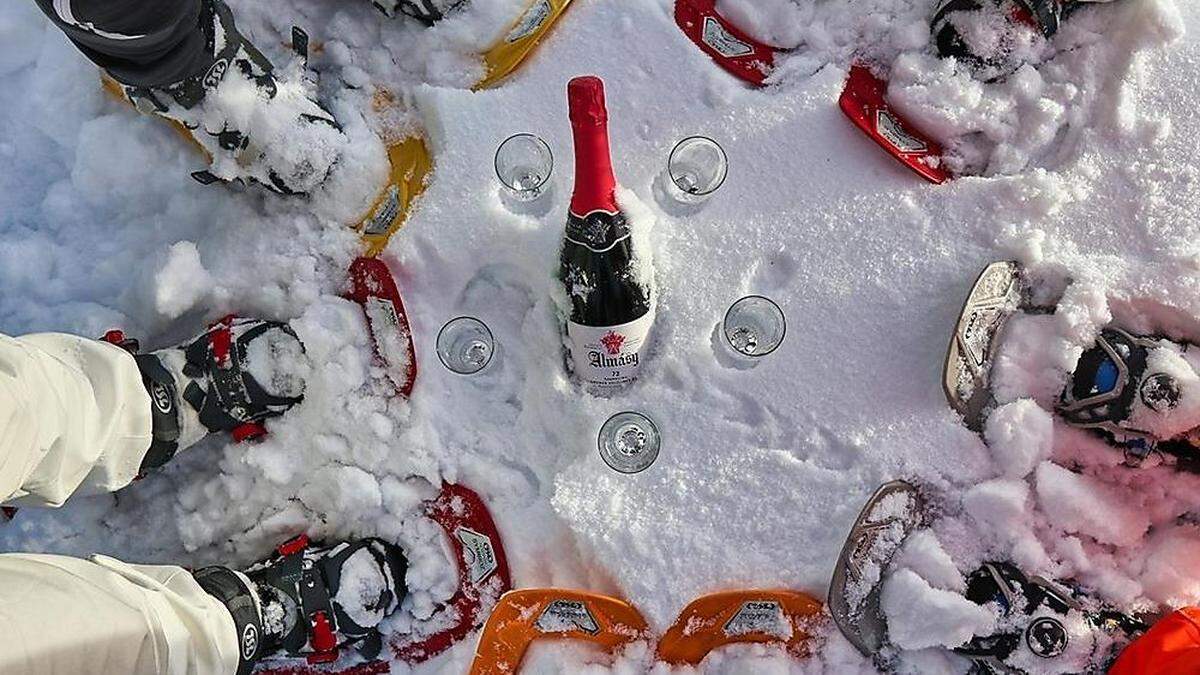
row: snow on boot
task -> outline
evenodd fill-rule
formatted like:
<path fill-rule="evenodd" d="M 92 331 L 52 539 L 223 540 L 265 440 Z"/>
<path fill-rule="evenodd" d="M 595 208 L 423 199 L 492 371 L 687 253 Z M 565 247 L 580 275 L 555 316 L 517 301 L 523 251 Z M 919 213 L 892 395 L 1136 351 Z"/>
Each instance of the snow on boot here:
<path fill-rule="evenodd" d="M 403 14 L 416 19 L 426 25 L 431 25 L 442 18 L 452 10 L 463 4 L 466 0 L 372 0 L 375 7 L 389 17 L 393 17 L 398 11 Z"/>
<path fill-rule="evenodd" d="M 1098 338 L 1095 345 L 1083 353 L 1061 397 L 1058 412 L 1062 419 L 1074 426 L 1096 430 L 1127 449 L 1135 458 L 1158 449 L 1183 457 L 1195 456 L 1196 431 L 1200 424 L 1200 353 L 1188 345 L 1160 338 L 1137 336 L 1116 328 L 1106 328 Z"/>
<path fill-rule="evenodd" d="M 1027 576 L 1009 562 L 986 563 L 968 577 L 966 597 L 977 604 L 994 607 L 999 617 L 998 633 L 977 637 L 955 651 L 971 659 L 980 673 L 1071 673 L 1102 672 L 1106 664 L 1133 635 L 1145 630 L 1144 624 L 1128 616 L 1099 607 L 1093 602 L 1043 578 Z"/>
<path fill-rule="evenodd" d="M 215 63 L 204 74 L 164 86 L 146 87 L 121 84 L 123 93 L 138 110 L 179 122 L 211 157 L 210 169 L 192 174 L 199 182 L 231 181 L 254 182 L 281 194 L 306 194 L 320 186 L 342 155 L 348 141 L 331 113 L 314 100 L 301 71 L 286 79 L 277 78 L 272 65 L 236 28 L 231 11 L 222 0 L 204 0 L 200 24 Z"/>
<path fill-rule="evenodd" d="M 1034 58 L 1043 41 L 1057 33 L 1062 13 L 1061 0 L 942 0 L 931 21 L 934 45 L 939 55 L 945 58 L 956 58 L 970 67 L 980 79 L 987 81 L 1003 78 Z"/>
<path fill-rule="evenodd" d="M 399 547 L 374 537 L 322 547 L 311 547 L 308 538 L 302 535 L 280 546 L 272 557 L 239 573 L 224 567 L 210 567 L 196 571 L 193 576 L 205 590 L 226 605 L 234 619 L 242 651 L 238 674 L 250 673 L 261 658 L 280 652 L 305 657 L 313 664 L 337 660 L 341 648 L 353 645 L 368 659 L 376 657 L 383 645 L 377 626 L 400 606 L 406 594 L 407 559 Z"/>
<path fill-rule="evenodd" d="M 104 338 L 132 351 L 152 401 L 153 442 L 141 466 L 142 473 L 166 463 L 181 449 L 193 444 L 212 431 L 231 432 L 237 441 L 266 433 L 260 424 L 263 420 L 280 415 L 302 400 L 306 373 L 311 365 L 305 355 L 303 345 L 287 323 L 227 317 L 188 343 L 148 354 L 136 354 L 136 341 L 127 340 L 118 332 L 112 332 Z"/>

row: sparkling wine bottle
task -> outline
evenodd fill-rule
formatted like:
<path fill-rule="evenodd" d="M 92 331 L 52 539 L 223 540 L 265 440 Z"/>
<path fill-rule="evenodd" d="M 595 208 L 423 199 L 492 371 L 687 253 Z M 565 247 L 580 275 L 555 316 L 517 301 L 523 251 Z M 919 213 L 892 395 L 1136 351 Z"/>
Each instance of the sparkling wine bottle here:
<path fill-rule="evenodd" d="M 616 185 L 610 156 L 603 82 L 596 76 L 574 77 L 568 84 L 568 101 L 575 146 L 575 182 L 561 254 L 561 278 L 572 306 L 567 328 L 570 356 L 575 374 L 594 394 L 609 395 L 629 384 L 638 374 L 654 317 L 652 275 L 647 267 L 649 258 L 637 252 L 627 219 L 615 200 Z"/>

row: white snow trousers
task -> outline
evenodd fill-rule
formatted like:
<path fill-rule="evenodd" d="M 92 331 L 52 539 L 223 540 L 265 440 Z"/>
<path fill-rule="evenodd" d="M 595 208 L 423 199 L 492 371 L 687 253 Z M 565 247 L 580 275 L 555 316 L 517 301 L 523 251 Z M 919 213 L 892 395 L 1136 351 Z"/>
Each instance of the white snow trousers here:
<path fill-rule="evenodd" d="M 140 675 L 144 674 L 221 675 L 237 672 L 238 644 L 233 619 L 221 603 L 203 591 L 190 574 L 180 567 L 131 565 L 99 555 L 87 561 L 66 556 L 0 553 L 0 673 L 7 675 Z M 13 505 L 61 505 L 70 495 L 117 490 L 132 481 L 151 442 L 150 401 L 133 358 L 121 348 L 100 341 L 59 334 L 40 334 L 16 338 L 0 335 L 0 502 Z"/>

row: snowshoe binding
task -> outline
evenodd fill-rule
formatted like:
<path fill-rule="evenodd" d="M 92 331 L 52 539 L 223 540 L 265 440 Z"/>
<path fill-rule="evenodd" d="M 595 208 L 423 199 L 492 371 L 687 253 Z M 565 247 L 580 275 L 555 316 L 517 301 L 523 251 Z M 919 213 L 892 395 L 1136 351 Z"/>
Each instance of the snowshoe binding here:
<path fill-rule="evenodd" d="M 978 673 L 1075 672 L 1101 671 L 1122 646 L 1148 628 L 1140 620 L 1100 606 L 1089 598 L 1041 577 L 1028 577 L 1010 562 L 987 562 L 968 576 L 966 598 L 977 604 L 995 606 L 1001 618 L 1001 631 L 988 636 L 978 636 L 954 651 L 971 659 Z"/>
<path fill-rule="evenodd" d="M 400 606 L 406 594 L 404 582 L 408 562 L 400 548 L 375 537 L 323 547 L 311 545 L 307 537 L 302 535 L 280 546 L 272 557 L 240 573 L 224 567 L 208 567 L 193 573 L 200 586 L 228 607 L 237 627 L 242 652 L 238 675 L 250 673 L 261 658 L 278 653 L 305 657 L 309 663 L 328 663 L 338 659 L 341 650 L 354 646 L 366 660 L 378 656 L 383 644 L 378 625 Z"/>
<path fill-rule="evenodd" d="M 442 19 L 451 11 L 464 4 L 466 0 L 372 0 L 375 7 L 387 16 L 392 17 L 399 13 L 415 19 L 429 27 Z"/>
<path fill-rule="evenodd" d="M 302 343 L 287 323 L 239 318 L 229 316 L 217 322 L 209 329 L 188 343 L 146 354 L 139 354 L 136 340 L 127 339 L 120 331 L 111 331 L 102 338 L 133 353 L 152 403 L 153 442 L 141 466 L 143 474 L 166 463 L 181 449 L 193 444 L 212 431 L 230 432 L 235 440 L 248 440 L 265 434 L 263 420 L 281 415 L 302 400 L 308 363 Z"/>
<path fill-rule="evenodd" d="M 123 96 L 142 112 L 156 115 L 177 123 L 210 156 L 210 168 L 191 174 L 200 182 L 253 182 L 281 194 L 307 194 L 321 185 L 339 159 L 348 140 L 332 115 L 313 98 L 302 72 L 286 79 L 277 78 L 273 64 L 237 30 L 230 8 L 221 0 L 204 0 L 200 25 L 213 61 L 206 73 L 162 86 L 118 85 Z"/>

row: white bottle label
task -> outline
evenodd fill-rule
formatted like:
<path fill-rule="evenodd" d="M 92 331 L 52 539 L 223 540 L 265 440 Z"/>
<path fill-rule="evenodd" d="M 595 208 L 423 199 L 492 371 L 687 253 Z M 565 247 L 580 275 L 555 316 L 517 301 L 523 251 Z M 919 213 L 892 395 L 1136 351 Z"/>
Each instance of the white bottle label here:
<path fill-rule="evenodd" d="M 655 312 L 652 306 L 645 315 L 631 322 L 611 327 L 594 327 L 568 322 L 568 334 L 575 373 L 593 392 L 601 395 L 613 393 L 627 385 L 637 377 Z"/>

